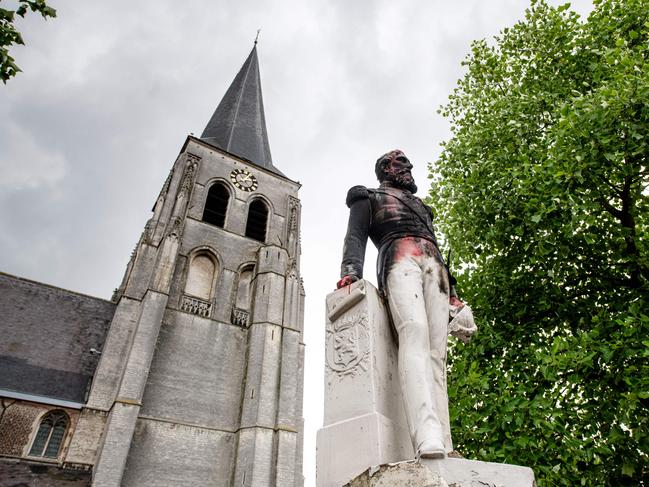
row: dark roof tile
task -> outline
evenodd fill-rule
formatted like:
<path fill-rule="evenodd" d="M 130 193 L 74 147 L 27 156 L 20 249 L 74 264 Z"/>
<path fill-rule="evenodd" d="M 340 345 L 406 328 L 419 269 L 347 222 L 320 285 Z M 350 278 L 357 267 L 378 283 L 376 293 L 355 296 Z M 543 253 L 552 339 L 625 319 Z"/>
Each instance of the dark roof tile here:
<path fill-rule="evenodd" d="M 91 349 L 101 351 L 116 305 L 111 302 L 6 274 L 0 272 L 0 358 L 0 388 L 28 394 L 38 395 L 76 402 L 84 402 L 86 391 L 93 377 L 99 358 Z"/>

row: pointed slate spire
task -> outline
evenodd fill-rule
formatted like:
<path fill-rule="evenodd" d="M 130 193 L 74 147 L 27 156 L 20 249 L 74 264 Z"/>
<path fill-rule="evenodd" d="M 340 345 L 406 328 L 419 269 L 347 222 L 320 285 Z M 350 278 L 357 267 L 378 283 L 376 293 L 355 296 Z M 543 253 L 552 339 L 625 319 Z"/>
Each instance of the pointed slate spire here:
<path fill-rule="evenodd" d="M 264 112 L 258 60 L 255 40 L 255 45 L 213 114 L 201 136 L 202 140 L 233 154 L 246 159 L 257 165 L 282 175 L 281 171 L 273 166 L 267 134 Z"/>

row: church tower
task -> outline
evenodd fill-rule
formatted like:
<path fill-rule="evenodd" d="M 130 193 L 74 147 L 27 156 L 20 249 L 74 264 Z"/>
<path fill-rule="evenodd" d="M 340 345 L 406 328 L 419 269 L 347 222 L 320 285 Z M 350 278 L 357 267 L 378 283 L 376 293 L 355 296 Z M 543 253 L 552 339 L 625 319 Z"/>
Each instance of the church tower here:
<path fill-rule="evenodd" d="M 265 122 L 256 44 L 199 138 L 188 136 L 153 207 L 153 213 L 134 251 L 121 284 L 113 298 L 117 305 L 88 397 L 77 424 L 66 459 L 67 465 L 93 465 L 94 486 L 302 486 L 303 314 L 304 293 L 300 273 L 300 184 L 284 175 L 272 162 Z"/>

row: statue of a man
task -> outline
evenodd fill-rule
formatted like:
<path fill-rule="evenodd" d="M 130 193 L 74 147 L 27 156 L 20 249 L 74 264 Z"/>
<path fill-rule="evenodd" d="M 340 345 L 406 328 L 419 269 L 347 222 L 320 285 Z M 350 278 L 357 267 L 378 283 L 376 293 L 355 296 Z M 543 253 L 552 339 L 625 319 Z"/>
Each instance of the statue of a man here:
<path fill-rule="evenodd" d="M 398 367 L 406 417 L 413 445 L 418 455 L 424 458 L 441 458 L 452 449 L 446 386 L 446 357 L 449 304 L 460 309 L 463 305 L 454 290 L 455 279 L 449 273 L 439 249 L 432 225 L 433 213 L 415 194 L 417 190 L 411 171 L 412 165 L 403 152 L 395 150 L 382 155 L 376 162 L 375 172 L 380 184 L 376 190 L 354 185 L 349 191 L 346 202 L 351 211 L 345 239 L 339 289 L 362 278 L 366 244 L 368 236 L 378 249 L 378 287 L 386 300 L 398 341 Z"/>

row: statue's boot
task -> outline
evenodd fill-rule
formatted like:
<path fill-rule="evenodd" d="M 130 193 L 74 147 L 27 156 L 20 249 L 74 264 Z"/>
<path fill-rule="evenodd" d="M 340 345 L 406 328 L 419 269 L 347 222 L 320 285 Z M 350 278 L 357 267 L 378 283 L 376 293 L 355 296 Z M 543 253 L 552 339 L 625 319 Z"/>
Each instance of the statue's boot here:
<path fill-rule="evenodd" d="M 444 445 L 441 441 L 434 439 L 436 440 L 432 440 L 424 441 L 417 449 L 417 456 L 420 458 L 426 458 L 431 459 L 440 458 L 444 458 L 446 453 Z"/>

